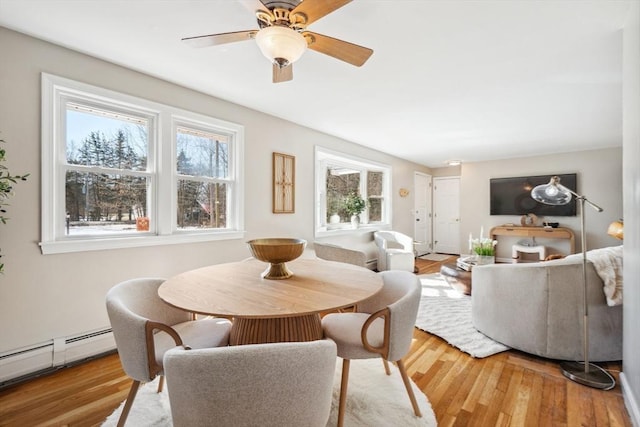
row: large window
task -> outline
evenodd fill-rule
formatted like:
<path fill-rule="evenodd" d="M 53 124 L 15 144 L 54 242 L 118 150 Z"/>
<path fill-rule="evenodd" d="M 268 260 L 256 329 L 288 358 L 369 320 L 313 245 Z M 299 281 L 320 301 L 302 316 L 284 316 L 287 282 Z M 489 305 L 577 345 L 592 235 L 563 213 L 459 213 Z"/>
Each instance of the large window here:
<path fill-rule="evenodd" d="M 360 215 L 360 222 L 363 227 L 372 226 L 380 229 L 391 224 L 391 201 L 389 195 L 391 175 L 390 166 L 357 158 L 316 146 L 315 158 L 316 170 L 316 234 L 321 234 L 335 230 L 351 230 L 350 216 L 345 207 L 347 198 L 355 193 L 366 201 L 366 209 Z"/>
<path fill-rule="evenodd" d="M 241 126 L 43 73 L 43 139 L 42 143 L 43 163 L 42 178 L 43 192 L 42 253 L 52 253 L 173 243 L 242 237 L 242 190 L 241 169 L 243 130 Z"/>
<path fill-rule="evenodd" d="M 229 174 L 229 136 L 218 134 L 205 130 L 199 130 L 192 126 L 181 124 L 176 127 L 177 147 L 177 227 L 181 230 L 206 229 L 225 229 L 227 222 L 227 205 L 229 189 L 233 182 Z"/>

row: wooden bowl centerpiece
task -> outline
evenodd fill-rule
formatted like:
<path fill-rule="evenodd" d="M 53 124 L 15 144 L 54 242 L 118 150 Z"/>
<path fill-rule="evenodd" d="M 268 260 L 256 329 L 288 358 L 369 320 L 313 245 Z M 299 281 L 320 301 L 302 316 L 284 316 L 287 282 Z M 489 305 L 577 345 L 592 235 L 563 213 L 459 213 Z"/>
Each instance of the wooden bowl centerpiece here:
<path fill-rule="evenodd" d="M 306 241 L 302 239 L 290 238 L 263 238 L 261 239 L 255 239 L 247 242 L 253 257 L 261 261 L 269 263 L 269 267 L 262 273 L 262 277 L 266 279 L 286 279 L 294 275 L 287 267 L 285 263 L 296 259 L 302 254 L 306 246 Z"/>

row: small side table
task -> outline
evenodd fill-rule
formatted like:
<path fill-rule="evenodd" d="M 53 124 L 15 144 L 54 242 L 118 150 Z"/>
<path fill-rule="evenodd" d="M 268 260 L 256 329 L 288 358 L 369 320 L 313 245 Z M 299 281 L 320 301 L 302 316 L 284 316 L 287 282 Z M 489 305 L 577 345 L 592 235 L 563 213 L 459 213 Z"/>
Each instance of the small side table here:
<path fill-rule="evenodd" d="M 446 263 L 441 266 L 440 273 L 451 286 L 455 289 L 461 292 L 466 295 L 471 295 L 471 287 L 472 289 L 471 281 L 472 273 L 469 271 L 467 271 L 457 268 L 456 264 L 450 263 Z"/>

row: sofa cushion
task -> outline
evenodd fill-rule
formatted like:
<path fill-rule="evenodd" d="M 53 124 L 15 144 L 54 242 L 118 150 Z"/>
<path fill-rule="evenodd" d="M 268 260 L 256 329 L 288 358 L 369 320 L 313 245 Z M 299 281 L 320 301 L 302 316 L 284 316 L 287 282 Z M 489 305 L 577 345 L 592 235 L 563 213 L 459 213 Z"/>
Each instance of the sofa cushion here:
<path fill-rule="evenodd" d="M 362 266 L 374 270 L 377 268 L 378 250 L 373 238 L 373 232 L 354 232 L 356 233 L 343 234 L 319 239 L 314 242 L 314 249 L 318 257 L 327 260 L 344 262 Z"/>

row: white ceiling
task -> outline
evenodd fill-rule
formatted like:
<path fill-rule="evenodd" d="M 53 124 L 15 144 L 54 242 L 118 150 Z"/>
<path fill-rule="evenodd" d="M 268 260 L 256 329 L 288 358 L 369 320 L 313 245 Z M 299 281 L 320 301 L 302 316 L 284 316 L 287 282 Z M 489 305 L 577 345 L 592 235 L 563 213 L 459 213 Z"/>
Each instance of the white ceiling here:
<path fill-rule="evenodd" d="M 287 83 L 271 84 L 271 67 L 253 41 L 196 49 L 179 41 L 184 37 L 257 28 L 254 0 L 0 0 L 0 25 L 125 66 L 242 105 L 388 153 L 432 167 L 445 166 L 445 160 L 456 159 L 468 162 L 617 146 L 622 146 L 622 30 L 631 0 L 529 0 L 463 1 L 355 0 L 309 26 L 310 30 L 374 49 L 374 54 L 360 69 L 314 51 L 307 51 L 294 66 L 294 80 Z"/>

